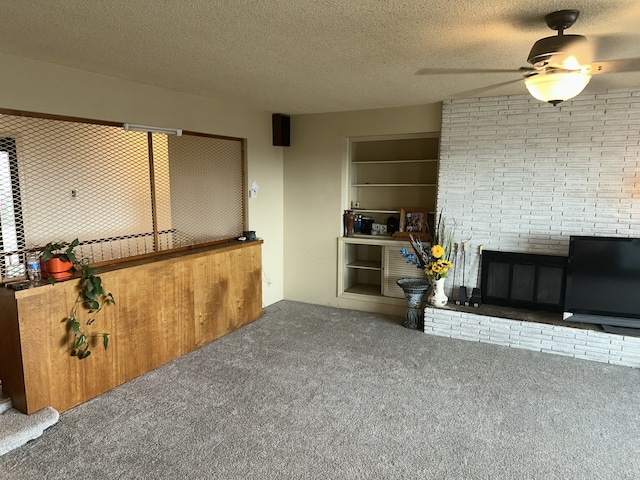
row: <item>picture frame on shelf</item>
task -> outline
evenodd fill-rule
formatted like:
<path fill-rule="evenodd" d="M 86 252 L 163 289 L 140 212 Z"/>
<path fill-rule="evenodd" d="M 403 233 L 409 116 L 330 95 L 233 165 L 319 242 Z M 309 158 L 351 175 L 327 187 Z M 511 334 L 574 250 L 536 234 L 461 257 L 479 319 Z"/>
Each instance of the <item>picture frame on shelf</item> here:
<path fill-rule="evenodd" d="M 392 235 L 394 239 L 403 240 L 408 240 L 410 236 L 417 240 L 424 241 L 429 241 L 428 226 L 428 210 L 423 208 L 415 208 L 403 207 L 401 210 L 399 226 L 399 230 Z"/>
<path fill-rule="evenodd" d="M 415 234 L 427 234 L 427 209 L 421 208 L 407 208 L 403 207 L 401 210 L 399 230 L 401 232 Z"/>

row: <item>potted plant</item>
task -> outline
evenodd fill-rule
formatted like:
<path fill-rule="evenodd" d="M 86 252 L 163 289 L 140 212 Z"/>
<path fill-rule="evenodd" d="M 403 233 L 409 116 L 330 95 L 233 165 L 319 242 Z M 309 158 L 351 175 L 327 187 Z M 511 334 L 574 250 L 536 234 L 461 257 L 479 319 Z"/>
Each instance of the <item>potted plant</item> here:
<path fill-rule="evenodd" d="M 54 284 L 58 280 L 66 279 L 72 277 L 76 271 L 80 271 L 80 282 L 77 296 L 69 316 L 63 320 L 69 330 L 73 332 L 74 338 L 71 355 L 83 359 L 92 354 L 90 349 L 95 340 L 101 339 L 104 349 L 108 348 L 109 333 L 87 333 L 84 327 L 94 323 L 96 314 L 102 310 L 106 304 L 115 304 L 115 299 L 111 293 L 106 293 L 103 287 L 101 278 L 97 274 L 99 270 L 90 266 L 87 261 L 79 261 L 74 252 L 75 247 L 80 244 L 77 238 L 70 243 L 63 242 L 55 243 L 48 243 L 42 253 L 43 277 L 48 278 L 50 283 Z M 82 305 L 88 311 L 89 317 L 83 324 L 78 318 L 79 309 Z"/>
<path fill-rule="evenodd" d="M 45 247 L 41 254 L 41 267 L 42 277 L 49 279 L 50 283 L 64 279 L 71 278 L 75 271 L 75 265 L 77 262 L 74 252 L 75 247 L 80 243 L 77 238 L 72 243 L 60 242 L 55 243 L 49 242 Z"/>

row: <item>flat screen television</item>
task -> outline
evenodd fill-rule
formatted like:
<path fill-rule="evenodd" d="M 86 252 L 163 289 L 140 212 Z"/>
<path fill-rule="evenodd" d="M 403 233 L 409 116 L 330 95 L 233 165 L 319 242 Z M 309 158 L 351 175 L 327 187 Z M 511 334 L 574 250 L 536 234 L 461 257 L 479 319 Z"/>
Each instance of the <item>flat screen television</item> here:
<path fill-rule="evenodd" d="M 564 309 L 565 313 L 564 318 L 570 321 L 603 324 L 631 328 L 640 328 L 640 239 L 635 238 L 571 236 L 567 269 Z"/>

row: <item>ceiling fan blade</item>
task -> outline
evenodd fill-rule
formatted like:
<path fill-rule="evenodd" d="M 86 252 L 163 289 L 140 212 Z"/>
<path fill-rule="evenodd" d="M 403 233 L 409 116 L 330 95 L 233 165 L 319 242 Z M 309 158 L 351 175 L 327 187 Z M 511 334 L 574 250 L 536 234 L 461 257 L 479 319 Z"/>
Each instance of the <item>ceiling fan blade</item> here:
<path fill-rule="evenodd" d="M 629 72 L 640 71 L 640 58 L 633 58 L 631 59 L 623 59 L 600 62 L 595 62 L 590 65 L 590 73 L 593 75 L 606 73 Z"/>
<path fill-rule="evenodd" d="M 520 73 L 524 70 L 534 70 L 533 68 L 529 69 L 528 67 L 522 67 L 519 69 L 476 69 L 468 68 L 470 69 L 460 68 L 423 68 L 414 73 L 417 75 L 427 75 L 450 74 L 469 74 L 492 73 Z"/>
<path fill-rule="evenodd" d="M 521 77 L 520 79 L 517 79 L 499 83 L 467 91 L 459 93 L 454 96 L 457 98 L 470 98 L 474 97 L 491 90 L 504 86 L 510 85 L 516 83 L 524 81 Z"/>

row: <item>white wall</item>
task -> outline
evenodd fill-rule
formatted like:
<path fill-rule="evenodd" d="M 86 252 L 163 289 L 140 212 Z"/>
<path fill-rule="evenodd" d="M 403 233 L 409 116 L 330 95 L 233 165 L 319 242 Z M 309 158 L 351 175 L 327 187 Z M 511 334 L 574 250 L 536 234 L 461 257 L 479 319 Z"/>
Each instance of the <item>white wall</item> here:
<path fill-rule="evenodd" d="M 246 138 L 247 177 L 250 183 L 254 180 L 260 184 L 260 193 L 258 198 L 248 200 L 248 227 L 264 239 L 263 252 L 263 268 L 266 279 L 263 283 L 263 303 L 268 305 L 283 298 L 283 175 L 282 148 L 271 146 L 271 113 L 143 84 L 0 53 L 0 63 L 4 67 L 0 76 L 0 108 L 70 116 L 116 122 L 126 122 L 183 129 L 198 132 Z"/>
<path fill-rule="evenodd" d="M 458 240 L 470 240 L 467 262 L 467 286 L 476 286 L 479 245 L 492 250 L 558 255 L 568 255 L 569 235 L 587 235 L 640 237 L 640 89 L 593 95 L 583 94 L 573 100 L 554 107 L 527 96 L 501 97 L 447 101 L 443 104 L 438 200 L 438 207 L 446 217 L 455 219 L 458 225 Z M 450 277 L 446 287 L 453 287 Z M 459 269 L 456 283 L 461 282 Z"/>
<path fill-rule="evenodd" d="M 284 151 L 285 249 L 285 298 L 310 303 L 366 310 L 388 311 L 397 314 L 397 308 L 341 299 L 337 298 L 337 238 L 342 235 L 342 214 L 346 206 L 346 175 L 345 177 L 348 137 L 436 132 L 440 131 L 441 104 L 431 104 L 422 106 L 326 114 L 293 116 L 291 120 L 291 146 Z"/>

